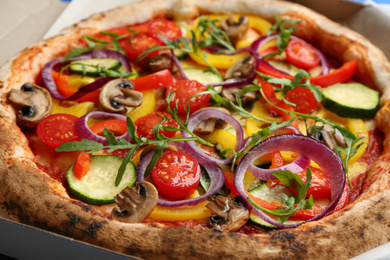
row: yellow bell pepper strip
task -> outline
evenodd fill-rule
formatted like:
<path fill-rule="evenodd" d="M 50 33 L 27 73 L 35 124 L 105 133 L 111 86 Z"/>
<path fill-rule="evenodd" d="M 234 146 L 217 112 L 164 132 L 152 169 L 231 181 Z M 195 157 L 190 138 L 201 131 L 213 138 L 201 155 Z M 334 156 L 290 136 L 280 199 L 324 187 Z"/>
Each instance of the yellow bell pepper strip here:
<path fill-rule="evenodd" d="M 251 113 L 253 115 L 259 118 L 261 118 L 268 121 L 273 121 L 278 123 L 282 122 L 282 118 L 278 117 L 271 117 L 267 108 L 259 99 L 255 104 Z M 259 122 L 251 118 L 248 118 L 247 121 L 245 128 L 245 132 L 247 136 L 251 136 L 259 131 L 264 122 Z"/>
<path fill-rule="evenodd" d="M 141 105 L 129 113 L 127 114 L 133 121 L 134 122 L 139 118 L 146 115 L 151 113 L 154 112 L 156 104 L 156 100 L 155 96 L 154 91 L 155 90 L 152 89 L 148 90 L 142 91 L 143 95 L 143 100 Z"/>
<path fill-rule="evenodd" d="M 205 207 L 210 201 L 205 201 L 193 206 L 173 207 L 165 207 L 157 205 L 148 218 L 163 221 L 184 221 L 194 219 L 201 220 L 205 220 L 209 218 L 211 214 L 211 210 Z M 199 192 L 196 190 L 189 198 L 194 198 L 200 196 Z"/>
<path fill-rule="evenodd" d="M 52 114 L 58 114 L 62 113 L 74 115 L 78 117 L 80 117 L 90 112 L 94 109 L 94 102 L 90 102 L 88 101 L 79 103 L 73 102 L 60 101 L 53 99 L 53 107 Z"/>
<path fill-rule="evenodd" d="M 222 69 L 228 69 L 236 62 L 240 59 L 248 55 L 249 53 L 245 52 L 232 55 L 218 55 L 214 54 L 206 53 L 205 59 L 209 61 L 215 68 Z M 268 29 L 272 27 L 272 24 L 266 20 L 258 17 L 251 16 L 247 16 L 249 21 L 249 27 L 257 30 L 262 35 L 266 35 Z M 199 64 L 205 66 L 209 65 L 201 58 L 199 58 L 203 56 L 198 50 L 197 54 L 190 53 L 189 55 L 193 60 Z M 216 20 L 227 19 L 229 15 L 204 15 L 206 16 L 201 16 L 210 20 Z M 198 40 L 201 38 L 201 32 L 197 28 L 200 18 L 197 18 L 194 23 L 193 31 Z M 243 42 L 238 42 L 236 46 L 249 46 L 251 43 L 249 39 L 244 39 Z M 190 38 L 193 37 L 190 30 L 185 36 Z M 233 15 L 234 19 L 239 19 L 239 15 Z"/>

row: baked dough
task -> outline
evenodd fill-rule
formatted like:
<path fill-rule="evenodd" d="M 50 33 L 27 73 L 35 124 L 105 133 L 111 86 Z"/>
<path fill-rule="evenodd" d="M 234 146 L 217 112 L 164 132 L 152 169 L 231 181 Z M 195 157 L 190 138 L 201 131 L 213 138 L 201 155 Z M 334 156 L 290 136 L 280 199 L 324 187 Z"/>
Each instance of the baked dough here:
<path fill-rule="evenodd" d="M 288 2 L 268 0 L 149 0 L 129 4 L 91 17 L 62 31 L 58 36 L 37 43 L 21 52 L 0 69 L 0 200 L 12 215 L 21 222 L 58 233 L 115 251 L 148 259 L 290 259 L 348 259 L 390 241 L 390 177 L 389 173 L 390 157 L 390 105 L 388 101 L 390 97 L 390 65 L 383 53 L 362 36 L 302 6 Z M 37 168 L 26 138 L 15 122 L 15 111 L 6 99 L 7 93 L 14 88 L 19 88 L 24 82 L 34 82 L 45 63 L 74 47 L 80 45 L 80 36 L 93 34 L 104 29 L 131 24 L 141 23 L 156 17 L 189 17 L 203 12 L 224 13 L 239 13 L 257 15 L 272 20 L 279 16 L 302 20 L 297 31 L 298 36 L 311 42 L 332 57 L 336 57 L 343 62 L 356 59 L 359 67 L 358 76 L 362 78 L 365 84 L 380 90 L 382 107 L 377 116 L 378 125 L 385 134 L 384 151 L 370 169 L 363 189 L 363 193 L 354 203 L 339 211 L 318 221 L 306 223 L 294 229 L 276 230 L 264 234 L 248 235 L 205 228 L 165 227 L 161 224 L 126 224 L 115 221 L 88 205 L 70 198 L 62 185 Z"/>

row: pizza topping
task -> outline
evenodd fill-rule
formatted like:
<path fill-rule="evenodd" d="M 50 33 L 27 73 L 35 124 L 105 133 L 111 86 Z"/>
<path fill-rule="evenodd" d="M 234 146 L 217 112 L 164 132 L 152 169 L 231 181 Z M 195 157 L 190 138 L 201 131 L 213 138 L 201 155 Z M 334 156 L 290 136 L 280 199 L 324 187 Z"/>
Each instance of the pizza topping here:
<path fill-rule="evenodd" d="M 142 101 L 142 92 L 137 91 L 133 90 L 134 88 L 134 83 L 130 80 L 124 78 L 120 78 L 111 81 L 104 85 L 100 92 L 99 97 L 99 107 L 103 110 L 109 112 L 124 114 L 128 113 L 131 108 L 136 107 L 141 105 Z"/>
<path fill-rule="evenodd" d="M 204 134 L 202 135 L 211 134 L 214 130 L 214 128 L 221 129 L 225 128 L 226 127 L 228 123 L 224 120 L 220 118 L 216 117 L 211 117 L 201 122 L 194 128 L 193 132 L 197 134 Z M 224 112 L 224 113 L 229 114 L 230 114 L 229 110 L 226 109 L 222 107 L 206 107 L 208 108 L 204 108 L 197 111 L 198 112 L 208 109 L 213 109 Z"/>
<path fill-rule="evenodd" d="M 47 145 L 53 148 L 57 148 L 60 145 L 69 142 L 79 140 L 79 138 L 75 130 L 75 125 L 78 119 L 76 116 L 68 114 L 54 114 L 47 117 L 40 121 L 37 127 L 37 133 L 39 138 Z"/>
<path fill-rule="evenodd" d="M 249 21 L 248 17 L 244 16 L 240 17 L 237 22 L 235 21 L 233 16 L 229 15 L 228 19 L 220 21 L 221 25 L 221 27 L 226 33 L 226 34 L 229 38 L 231 43 L 234 45 L 245 36 L 249 28 Z"/>
<path fill-rule="evenodd" d="M 345 148 L 347 147 L 347 144 L 343 136 L 339 130 L 337 129 L 333 129 L 330 125 L 326 124 L 321 124 L 317 123 L 317 124 L 311 126 L 308 130 L 309 135 L 319 141 L 324 143 L 331 149 L 335 151 L 335 147 L 338 146 Z"/>
<path fill-rule="evenodd" d="M 45 89 L 37 85 L 30 83 L 24 83 L 19 90 L 15 89 L 11 90 L 8 94 L 8 100 L 20 108 L 17 115 L 17 123 L 21 126 L 31 128 L 37 126 L 40 121 L 50 115 L 52 111 L 52 100 L 49 92 Z"/>
<path fill-rule="evenodd" d="M 100 136 L 98 131 L 94 131 L 88 127 L 88 120 L 91 119 L 95 118 L 102 119 L 118 119 L 124 121 L 126 121 L 126 116 L 118 114 L 111 113 L 99 111 L 93 111 L 79 118 L 76 122 L 74 127 L 75 131 L 79 137 L 80 139 L 84 139 L 91 140 L 97 142 L 101 144 L 108 144 L 108 142 L 106 138 L 102 136 Z M 118 140 L 122 138 L 127 140 L 129 139 L 127 131 L 121 135 L 116 137 Z M 90 149 L 85 149 L 88 150 Z"/>
<path fill-rule="evenodd" d="M 297 196 L 293 197 L 285 194 L 282 198 L 285 207 L 283 210 L 279 209 L 274 211 L 270 211 L 253 201 L 248 194 L 243 184 L 243 180 L 248 166 L 252 163 L 259 157 L 267 153 L 278 151 L 289 151 L 298 153 L 311 159 L 320 166 L 322 170 L 328 174 L 331 192 L 331 202 L 321 213 L 309 220 L 310 221 L 316 220 L 321 218 L 333 210 L 338 202 L 344 189 L 346 178 L 345 172 L 342 161 L 336 153 L 320 142 L 312 138 L 301 135 L 291 134 L 286 134 L 269 137 L 253 147 L 242 159 L 237 167 L 235 177 L 235 186 L 238 193 L 249 201 L 252 208 L 260 217 L 269 223 L 280 228 L 296 227 L 305 222 L 294 224 L 283 224 L 289 216 L 295 215 L 295 212 L 300 209 L 310 209 L 313 204 L 312 198 L 305 200 L 306 194 L 310 186 L 311 176 L 310 168 L 307 168 L 306 179 L 306 183 L 303 183 L 300 177 L 289 171 L 272 172 L 275 176 L 287 186 L 298 192 Z M 278 217 L 279 222 L 275 220 L 267 214 Z"/>
<path fill-rule="evenodd" d="M 250 215 L 250 211 L 245 207 L 243 199 L 237 195 L 233 199 L 220 195 L 215 198 L 216 199 L 205 206 L 215 213 L 209 218 L 209 224 L 213 227 L 229 231 L 235 231 L 241 228 L 249 219 Z"/>
<path fill-rule="evenodd" d="M 158 55 L 147 58 L 144 64 L 144 66 L 148 71 L 155 72 L 161 71 L 166 69 L 170 70 L 173 66 L 173 62 L 171 56 L 165 53 Z"/>
<path fill-rule="evenodd" d="M 122 222 L 131 223 L 139 223 L 143 221 L 148 217 L 155 207 L 157 203 L 158 197 L 158 193 L 154 185 L 149 182 L 143 181 L 145 182 L 140 182 L 134 187 L 127 187 L 115 196 L 115 201 L 119 206 L 112 209 L 112 217 L 117 220 Z"/>
<path fill-rule="evenodd" d="M 232 102 L 235 104 L 237 104 L 237 97 L 238 93 L 247 87 L 249 86 L 236 86 L 238 87 L 233 87 L 223 88 L 221 93 L 223 97 Z M 244 104 L 249 101 L 255 101 L 256 97 L 256 93 L 253 91 L 250 92 L 247 92 L 241 95 L 240 98 L 240 99 L 243 105 Z"/>
<path fill-rule="evenodd" d="M 255 60 L 252 55 L 249 55 L 245 57 L 240 59 L 232 66 L 227 70 L 224 78 L 226 79 L 245 78 L 249 77 L 253 72 L 255 69 Z"/>

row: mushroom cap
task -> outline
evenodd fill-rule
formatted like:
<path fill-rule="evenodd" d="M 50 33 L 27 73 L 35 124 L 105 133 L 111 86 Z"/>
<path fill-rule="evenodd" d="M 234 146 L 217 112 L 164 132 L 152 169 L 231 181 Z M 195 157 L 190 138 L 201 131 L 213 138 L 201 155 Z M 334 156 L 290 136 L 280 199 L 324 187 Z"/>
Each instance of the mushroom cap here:
<path fill-rule="evenodd" d="M 317 123 L 314 125 L 310 126 L 308 130 L 309 136 L 310 136 L 322 142 L 326 145 L 331 149 L 335 151 L 335 147 L 338 146 L 345 148 L 347 147 L 347 144 L 342 134 L 338 129 L 334 128 L 327 124 Z M 312 133 L 313 131 L 314 126 L 318 127 L 322 127 L 322 128 L 319 132 Z"/>
<path fill-rule="evenodd" d="M 150 214 L 153 210 L 157 204 L 158 198 L 158 194 L 157 190 L 154 185 L 146 181 L 137 183 L 136 187 L 127 187 L 115 196 L 115 200 L 118 205 L 119 206 L 112 209 L 112 217 L 117 220 L 122 222 L 131 223 L 139 223 L 145 220 Z"/>
<path fill-rule="evenodd" d="M 255 61 L 254 57 L 252 55 L 248 55 L 238 60 L 226 71 L 225 75 L 225 79 L 245 78 L 251 75 L 252 72 L 254 71 Z"/>
<path fill-rule="evenodd" d="M 18 107 L 17 120 L 18 125 L 25 127 L 30 128 L 36 127 L 40 121 L 51 114 L 52 110 L 52 99 L 50 93 L 46 89 L 34 84 L 30 83 L 24 83 L 20 89 L 12 89 L 8 94 L 8 100 Z"/>
<path fill-rule="evenodd" d="M 224 31 L 229 38 L 232 44 L 235 45 L 239 40 L 243 38 L 249 29 L 249 21 L 248 17 L 244 16 L 241 16 L 237 22 L 234 19 L 232 15 L 229 15 L 228 19 L 224 20 L 221 21 L 221 26 Z"/>
<path fill-rule="evenodd" d="M 201 122 L 194 128 L 193 132 L 197 134 L 211 134 L 214 130 L 214 128 L 221 129 L 225 128 L 226 127 L 228 123 L 222 119 L 221 119 L 217 117 L 211 117 Z M 206 110 L 209 109 L 214 109 L 225 113 L 230 115 L 230 111 L 225 108 L 221 107 L 206 107 L 201 109 L 200 109 L 193 114 L 195 114 L 200 111 Z"/>
<path fill-rule="evenodd" d="M 233 198 L 229 198 L 221 195 L 218 195 L 214 201 L 206 205 L 206 207 L 213 211 L 215 214 L 210 217 L 209 222 L 211 226 L 224 230 L 231 231 L 235 231 L 241 228 L 249 219 L 250 215 L 250 211 L 245 207 L 241 197 L 237 196 Z"/>
<path fill-rule="evenodd" d="M 146 68 L 147 69 L 152 72 L 156 72 L 161 71 L 166 69 L 170 70 L 173 66 L 173 61 L 171 55 L 170 55 L 166 53 L 162 53 L 162 54 L 150 57 L 145 61 L 144 65 Z"/>
<path fill-rule="evenodd" d="M 134 83 L 130 80 L 126 78 L 119 78 L 110 81 L 104 85 L 101 89 L 99 96 L 99 109 L 109 112 L 123 114 L 127 114 L 132 107 L 136 107 L 141 105 L 143 96 L 142 92 L 137 91 L 133 90 L 134 88 Z"/>

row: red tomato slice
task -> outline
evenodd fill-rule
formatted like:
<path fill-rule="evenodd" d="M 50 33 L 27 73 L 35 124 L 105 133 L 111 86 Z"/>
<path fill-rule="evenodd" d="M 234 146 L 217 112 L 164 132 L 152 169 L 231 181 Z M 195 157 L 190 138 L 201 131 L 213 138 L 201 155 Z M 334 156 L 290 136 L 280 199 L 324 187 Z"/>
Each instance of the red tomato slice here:
<path fill-rule="evenodd" d="M 184 198 L 192 194 L 198 186 L 200 179 L 200 167 L 197 161 L 190 155 L 181 151 L 170 151 L 164 153 L 160 159 L 157 162 L 151 173 L 153 181 L 158 191 L 163 195 L 169 198 L 176 199 Z"/>
<path fill-rule="evenodd" d="M 296 112 L 298 112 L 306 114 L 313 110 L 317 108 L 318 103 L 314 95 L 309 89 L 305 88 L 296 88 L 294 89 L 289 91 L 286 95 L 286 100 L 295 104 L 297 106 L 293 107 Z"/>
<path fill-rule="evenodd" d="M 173 85 L 173 79 L 172 75 L 170 71 L 166 69 L 167 70 L 164 70 L 135 79 L 132 80 L 134 84 L 134 90 L 141 91 L 152 89 L 165 88 Z"/>
<path fill-rule="evenodd" d="M 326 174 L 321 170 L 317 168 L 311 167 L 310 166 L 312 173 L 312 177 L 311 184 L 306 195 L 307 199 L 308 198 L 312 195 L 314 200 L 315 199 L 320 199 L 329 198 L 331 194 L 330 183 L 328 178 Z M 301 181 L 306 182 L 306 171 L 297 174 L 303 180 Z"/>
<path fill-rule="evenodd" d="M 79 119 L 76 116 L 68 114 L 53 114 L 40 121 L 37 127 L 37 133 L 40 139 L 47 145 L 53 148 L 55 148 L 64 143 L 79 140 L 79 138 L 74 130 L 75 122 Z"/>
<path fill-rule="evenodd" d="M 317 52 L 315 48 L 311 45 L 305 42 L 299 40 L 293 39 L 291 39 L 288 44 L 287 48 L 286 49 L 286 57 L 288 61 L 289 62 L 295 66 L 299 68 L 301 68 L 305 70 L 308 70 L 316 66 L 320 63 L 320 57 Z"/>
<path fill-rule="evenodd" d="M 263 79 L 260 79 L 259 83 L 261 84 L 261 87 L 265 96 L 270 102 L 278 107 L 288 110 L 293 111 L 293 108 L 284 102 L 285 101 L 280 100 L 276 97 L 274 89 L 272 85 Z M 266 105 L 269 110 L 274 112 L 278 114 L 283 117 L 284 120 L 289 120 L 291 117 L 287 114 L 280 110 L 269 104 L 268 104 L 266 100 L 262 99 L 262 102 Z"/>
<path fill-rule="evenodd" d="M 94 133 L 98 135 L 103 135 L 104 129 L 106 128 L 115 135 L 121 135 L 127 132 L 127 124 L 125 120 L 113 119 L 108 119 L 110 120 L 105 120 L 97 123 L 90 127 L 90 130 Z"/>
<path fill-rule="evenodd" d="M 129 58 L 130 59 L 134 61 L 141 54 L 151 48 L 156 46 L 160 46 L 164 44 L 159 40 L 152 37 L 146 33 L 139 33 L 132 35 L 131 39 L 127 39 L 127 38 L 122 41 L 120 41 L 120 45 L 121 47 L 126 53 Z M 147 57 L 155 56 L 158 55 L 159 51 L 157 50 L 148 54 Z"/>
<path fill-rule="evenodd" d="M 177 102 L 178 108 L 178 113 L 182 115 L 186 115 L 186 110 L 185 103 L 194 95 L 201 92 L 206 90 L 205 86 L 197 81 L 193 80 L 179 80 L 174 83 L 174 85 L 168 87 L 166 96 L 171 92 L 175 93 L 174 94 L 173 98 L 170 103 L 170 106 L 173 110 Z M 198 110 L 202 108 L 207 106 L 209 102 L 210 96 L 209 94 L 203 94 L 191 99 L 188 104 L 190 109 L 190 113 L 193 113 Z"/>
<path fill-rule="evenodd" d="M 341 83 L 345 82 L 355 75 L 357 71 L 358 65 L 356 60 L 352 60 L 354 61 L 349 61 L 343 64 L 340 68 L 333 71 L 327 74 L 314 77 L 310 78 L 310 82 L 315 85 L 318 85 L 322 87 L 325 87 L 333 85 L 337 83 Z"/>
<path fill-rule="evenodd" d="M 78 156 L 78 158 L 75 163 L 73 168 L 73 172 L 76 178 L 77 178 L 80 180 L 88 173 L 92 155 L 87 153 L 88 152 L 84 151 Z"/>
<path fill-rule="evenodd" d="M 151 21 L 148 26 L 148 34 L 153 37 L 159 40 L 161 36 L 166 39 L 173 40 L 177 38 L 182 36 L 182 33 L 180 28 L 175 22 L 163 19 L 157 19 L 152 21 Z"/>
<path fill-rule="evenodd" d="M 153 112 L 137 119 L 134 123 L 137 129 L 137 135 L 140 136 L 145 137 L 150 140 L 155 138 L 153 135 L 153 127 L 162 120 L 162 116 L 165 115 L 170 117 L 170 114 L 166 112 Z M 159 133 L 169 138 L 173 138 L 176 133 L 175 131 L 162 131 L 160 128 Z M 162 124 L 163 126 L 178 127 L 180 126 L 173 120 L 165 120 Z"/>

